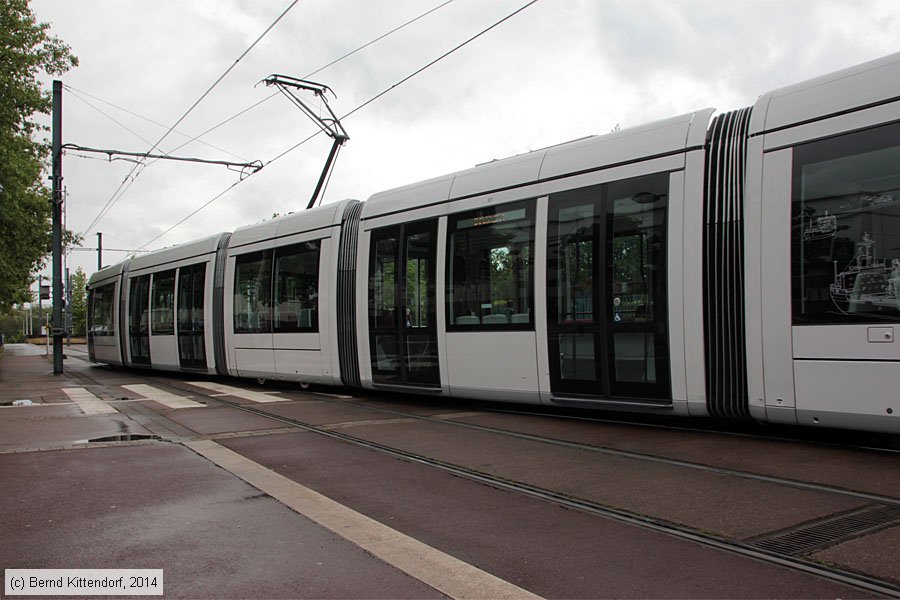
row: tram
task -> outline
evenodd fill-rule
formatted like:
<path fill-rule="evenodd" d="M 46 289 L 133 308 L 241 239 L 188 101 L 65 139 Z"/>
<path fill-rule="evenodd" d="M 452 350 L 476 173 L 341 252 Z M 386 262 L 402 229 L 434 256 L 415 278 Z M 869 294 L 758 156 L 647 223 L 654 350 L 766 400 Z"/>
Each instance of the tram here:
<path fill-rule="evenodd" d="M 573 141 L 373 195 L 364 202 L 346 200 L 133 258 L 94 273 L 89 282 L 89 352 L 92 361 L 115 365 L 555 406 L 575 406 L 698 417 L 706 416 L 897 433 L 900 428 L 900 224 L 900 53 L 762 95 L 752 107 L 720 114 L 704 109 L 634 128 Z"/>

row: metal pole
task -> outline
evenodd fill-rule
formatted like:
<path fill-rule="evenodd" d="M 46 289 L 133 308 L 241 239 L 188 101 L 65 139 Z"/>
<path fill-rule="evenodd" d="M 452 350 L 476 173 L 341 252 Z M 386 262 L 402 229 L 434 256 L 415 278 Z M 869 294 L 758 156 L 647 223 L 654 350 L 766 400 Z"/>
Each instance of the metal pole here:
<path fill-rule="evenodd" d="M 98 271 L 102 269 L 102 233 L 98 231 L 97 236 L 97 267 Z"/>
<path fill-rule="evenodd" d="M 349 139 L 347 136 L 336 136 L 322 172 L 311 198 L 307 205 L 307 209 L 313 208 L 315 205 L 322 187 L 332 168 L 335 157 L 341 145 Z"/>
<path fill-rule="evenodd" d="M 52 266 L 53 278 L 52 287 L 53 299 L 52 322 L 53 346 L 53 374 L 63 374 L 63 335 L 64 331 L 62 323 L 63 295 L 62 284 L 62 159 L 62 93 L 63 85 L 60 80 L 53 80 L 52 151 Z"/>
<path fill-rule="evenodd" d="M 68 267 L 65 268 L 65 279 L 66 283 L 65 292 L 65 335 L 66 341 L 65 343 L 67 347 L 71 346 L 71 336 L 73 324 L 72 313 L 72 277 Z"/>
<path fill-rule="evenodd" d="M 43 274 L 39 273 L 38 280 L 39 285 L 38 294 L 38 317 L 39 329 L 38 334 L 39 336 L 44 333 L 43 328 L 43 322 L 42 299 L 42 275 Z M 32 333 L 33 335 L 33 328 Z"/>

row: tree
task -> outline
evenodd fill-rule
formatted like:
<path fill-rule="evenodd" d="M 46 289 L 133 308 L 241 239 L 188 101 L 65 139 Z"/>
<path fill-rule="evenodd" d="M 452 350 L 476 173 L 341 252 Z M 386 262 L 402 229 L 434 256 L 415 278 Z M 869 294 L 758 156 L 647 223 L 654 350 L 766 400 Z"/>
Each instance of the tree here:
<path fill-rule="evenodd" d="M 47 164 L 51 148 L 42 132 L 50 130 L 33 119 L 37 113 L 49 114 L 52 108 L 52 97 L 50 91 L 42 89 L 38 77 L 42 72 L 52 76 L 61 75 L 79 63 L 69 47 L 56 37 L 49 34 L 50 24 L 38 23 L 26 0 L 0 0 L 0 233 L 0 311 L 5 311 L 14 303 L 32 300 L 29 286 L 33 280 L 31 274 L 42 267 L 50 249 L 51 235 L 50 191 L 45 185 L 42 173 Z"/>
<path fill-rule="evenodd" d="M 87 313 L 86 290 L 87 276 L 80 266 L 72 277 L 71 311 L 72 313 L 73 336 L 82 336 L 86 335 L 86 319 Z"/>

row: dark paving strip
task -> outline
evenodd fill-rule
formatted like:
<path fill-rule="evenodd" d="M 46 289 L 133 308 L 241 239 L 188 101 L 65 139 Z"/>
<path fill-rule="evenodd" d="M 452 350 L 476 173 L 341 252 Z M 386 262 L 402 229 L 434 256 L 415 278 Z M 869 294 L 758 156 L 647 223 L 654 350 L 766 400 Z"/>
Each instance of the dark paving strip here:
<path fill-rule="evenodd" d="M 589 421 L 520 415 L 513 412 L 498 414 L 483 413 L 446 420 L 435 414 L 419 414 L 399 408 L 379 406 L 380 402 L 374 405 L 358 403 L 354 405 L 368 410 L 437 422 L 444 421 L 456 426 L 495 433 L 590 451 L 675 464 L 686 467 L 857 497 L 864 500 L 900 505 L 900 461 L 891 453 L 874 453 L 863 450 L 839 448 L 750 437 L 737 444 L 732 437 L 711 432 L 672 430 L 658 427 L 650 428 L 634 425 L 608 424 Z M 772 456 L 782 457 L 777 461 L 759 459 Z M 821 481 L 808 481 L 811 474 Z M 885 477 L 884 473 L 895 473 L 896 477 Z M 748 444 L 756 449 L 752 452 L 747 451 Z"/>
<path fill-rule="evenodd" d="M 859 574 L 822 567 L 808 561 L 766 553 L 740 543 L 735 543 L 727 539 L 717 538 L 698 533 L 694 530 L 677 527 L 670 527 L 669 523 L 657 522 L 651 518 L 636 517 L 631 512 L 611 511 L 595 503 L 579 501 L 571 502 L 568 496 L 543 488 L 534 490 L 535 494 L 540 497 L 620 518 L 632 523 L 667 530 L 674 534 L 722 548 L 728 549 L 766 560 L 783 563 L 799 569 L 813 572 L 842 581 L 852 582 L 881 594 L 895 595 L 900 592 L 900 588 L 883 580 Z M 745 512 L 757 531 L 768 531 L 772 529 L 771 524 L 781 519 L 789 523 L 795 523 L 800 520 L 796 514 L 784 520 L 785 509 L 806 511 L 807 519 L 817 514 L 809 505 L 809 497 L 786 503 L 771 498 L 771 490 L 758 490 L 754 493 L 739 495 L 743 499 L 739 504 L 751 508 L 750 512 Z M 411 454 L 395 450 L 397 445 L 393 435 L 384 431 L 390 427 L 380 426 L 372 429 L 382 435 L 392 439 L 389 445 L 375 444 L 379 450 L 405 457 L 410 460 L 432 463 L 421 455 Z M 430 446 L 458 449 L 465 447 L 466 451 L 479 453 L 479 449 L 466 447 L 465 439 L 461 441 L 433 440 L 428 433 L 415 430 L 413 437 L 419 440 L 428 440 Z M 681 487 L 676 486 L 657 498 L 656 507 L 668 505 L 667 498 L 681 497 L 684 491 L 697 487 L 676 477 L 673 481 Z M 692 502 L 688 501 L 685 508 L 695 514 L 712 514 L 730 521 L 735 516 L 721 510 L 723 505 L 714 503 L 718 508 L 712 512 L 708 510 L 708 504 Z M 761 497 L 781 507 L 780 511 L 760 511 L 758 503 L 748 503 L 747 498 Z M 818 498 L 814 505 L 820 517 L 842 509 L 836 507 L 826 508 L 828 496 Z M 465 477 L 482 477 L 467 470 L 438 463 L 434 466 L 456 472 Z M 553 473 L 553 465 L 531 465 L 529 472 L 540 473 Z M 516 478 L 495 479 L 490 476 L 482 479 L 490 485 L 506 485 L 505 480 L 522 481 Z M 517 456 L 518 452 L 510 451 L 508 447 L 502 447 L 500 453 L 489 452 L 485 455 L 492 457 L 512 455 Z M 319 428 L 310 428 L 323 434 L 363 443 L 358 437 L 350 437 L 323 431 Z M 528 486 L 509 484 L 513 488 L 522 493 L 532 493 Z M 574 481 L 578 479 L 576 474 L 569 473 L 562 477 L 563 481 Z M 653 480 L 653 477 L 644 477 L 645 480 Z M 631 499 L 641 497 L 640 493 Z M 548 489 L 561 489 L 558 487 L 551 487 Z M 658 514 L 653 511 L 645 514 Z M 631 511 L 632 506 L 626 504 Z"/>
<path fill-rule="evenodd" d="M 815 481 L 820 484 L 892 498 L 900 498 L 900 464 L 897 453 L 831 446 L 808 442 L 701 431 L 622 423 L 609 423 L 554 417 L 501 413 L 465 419 L 474 424 L 500 428 L 520 433 L 533 434 L 619 450 L 643 453 L 745 472 L 797 481 Z"/>
<path fill-rule="evenodd" d="M 496 431 L 477 427 L 477 435 L 443 428 L 441 421 L 428 420 L 413 427 L 399 427 L 410 418 L 379 421 L 363 421 L 361 416 L 373 414 L 344 403 L 306 403 L 260 406 L 258 411 L 298 420 L 331 423 L 340 418 L 340 425 L 322 425 L 320 429 L 329 430 L 353 428 L 354 436 L 455 464 L 469 466 L 489 475 L 527 483 L 542 489 L 560 490 L 571 496 L 683 524 L 698 530 L 714 531 L 722 535 L 741 539 L 861 506 L 858 497 L 844 500 L 787 489 L 766 489 L 771 481 L 734 481 L 731 473 L 704 468 L 698 473 L 683 473 L 676 467 L 693 467 L 664 461 L 657 467 L 636 468 L 633 461 L 645 458 L 613 452 L 601 459 L 584 455 L 584 446 L 562 443 L 550 450 L 534 447 L 534 443 L 548 443 L 547 439 L 513 435 L 513 441 L 495 437 Z M 785 509 L 761 514 L 756 504 L 746 502 L 745 498 L 764 496 Z M 682 500 L 674 504 L 667 500 L 676 492 Z M 490 463 L 484 464 L 484 456 L 492 457 Z M 572 487 L 570 482 L 580 482 L 580 487 Z M 708 510 L 709 506 L 721 507 L 713 511 Z"/>
<path fill-rule="evenodd" d="M 604 506 L 616 508 L 640 515 L 651 515 L 658 519 L 734 539 L 742 539 L 861 506 L 866 503 L 858 499 L 789 487 L 782 485 L 633 458 L 587 452 L 525 439 L 512 438 L 488 432 L 448 427 L 443 423 L 420 422 L 354 428 L 350 433 L 355 438 L 450 465 L 458 465 L 488 476 L 515 482 Z M 760 510 L 760 499 L 765 499 L 766 504 L 780 507 L 777 511 Z"/>
<path fill-rule="evenodd" d="M 887 580 L 892 581 L 900 588 L 900 557 L 897 552 L 900 547 L 900 526 L 895 526 L 863 537 L 847 541 L 813 553 L 810 557 L 828 564 L 837 564 Z M 900 596 L 899 592 L 894 596 Z"/>
<path fill-rule="evenodd" d="M 95 448 L 72 451 L 21 454 L 0 456 L 0 479 L 4 486 L 0 497 L 1 565 L 5 568 L 163 568 L 166 598 L 440 598 L 444 596 L 304 518 L 183 446 L 156 442 L 139 446 Z"/>
<path fill-rule="evenodd" d="M 213 441 L 204 440 L 184 443 L 190 448 L 311 520 L 359 546 L 365 551 L 414 577 L 418 580 L 453 598 L 477 600 L 540 600 L 537 596 L 390 528 L 285 477 Z"/>
<path fill-rule="evenodd" d="M 432 468 L 308 432 L 226 440 L 220 443 L 283 475 L 376 520 L 524 588 L 549 598 L 626 597 L 823 597 L 860 596 L 859 590 L 788 568 L 748 558 L 659 532 L 572 510 L 509 490 L 502 490 Z"/>
<path fill-rule="evenodd" d="M 167 418 L 200 434 L 206 435 L 240 431 L 255 431 L 280 428 L 284 425 L 268 418 L 252 414 L 229 407 L 210 407 L 202 409 L 173 410 L 166 413 Z"/>

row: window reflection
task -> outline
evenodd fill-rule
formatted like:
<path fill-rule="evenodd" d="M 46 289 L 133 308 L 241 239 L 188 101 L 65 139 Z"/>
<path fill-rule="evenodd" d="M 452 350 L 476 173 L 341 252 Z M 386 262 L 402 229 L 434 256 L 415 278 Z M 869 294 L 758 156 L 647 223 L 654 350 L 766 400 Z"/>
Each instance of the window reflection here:
<path fill-rule="evenodd" d="M 91 290 L 89 303 L 91 307 L 90 318 L 91 323 L 89 332 L 91 336 L 110 336 L 115 334 L 114 319 L 114 314 L 116 283 L 111 283 Z"/>
<path fill-rule="evenodd" d="M 271 268 L 272 254 L 271 250 L 266 250 L 236 257 L 234 296 L 234 333 L 271 333 Z"/>
<path fill-rule="evenodd" d="M 318 331 L 318 286 L 319 242 L 315 241 L 276 249 L 275 271 L 276 275 L 275 284 L 274 328 L 276 333 L 285 332 Z"/>
<path fill-rule="evenodd" d="M 318 331 L 318 273 L 320 241 L 313 241 L 243 255 L 236 258 L 234 295 L 234 333 L 262 333 L 313 332 Z"/>
<path fill-rule="evenodd" d="M 667 397 L 669 393 L 666 321 L 665 227 L 668 196 L 668 174 L 660 173 L 562 192 L 550 196 L 548 219 L 548 325 L 551 389 L 557 393 L 628 397 Z"/>
<path fill-rule="evenodd" d="M 151 330 L 153 335 L 174 335 L 174 311 L 175 289 L 175 270 L 153 274 L 151 297 L 152 301 L 151 316 Z"/>
<path fill-rule="evenodd" d="M 795 324 L 807 324 L 899 321 L 900 317 L 900 144 L 895 143 L 900 135 L 900 124 L 850 134 L 797 147 L 794 152 L 792 226 L 793 315 Z"/>
<path fill-rule="evenodd" d="M 448 226 L 448 270 L 447 315 L 449 329 L 533 329 L 533 276 L 532 271 L 534 231 L 534 202 L 527 201 L 486 208 L 451 216 Z"/>

